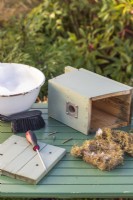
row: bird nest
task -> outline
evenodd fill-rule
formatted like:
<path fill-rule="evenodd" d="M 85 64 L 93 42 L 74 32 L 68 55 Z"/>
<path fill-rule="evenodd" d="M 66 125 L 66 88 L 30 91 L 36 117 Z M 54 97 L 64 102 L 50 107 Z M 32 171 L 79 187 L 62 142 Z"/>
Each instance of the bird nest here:
<path fill-rule="evenodd" d="M 96 134 L 95 138 L 98 139 L 103 139 L 109 141 L 107 142 L 113 141 L 120 146 L 120 147 L 124 152 L 130 154 L 128 155 L 133 156 L 133 135 L 132 133 L 130 134 L 124 131 L 118 130 L 113 130 L 109 128 L 102 128 L 104 129 L 99 129 L 96 133 Z"/>
<path fill-rule="evenodd" d="M 115 142 L 102 139 L 95 139 L 91 140 L 86 140 L 83 144 L 82 146 L 73 146 L 71 150 L 71 155 L 75 156 L 76 157 L 80 157 L 85 161 L 97 167 L 101 170 L 108 170 L 108 171 L 114 168 L 118 165 L 123 163 L 123 151 L 120 147 L 120 146 L 115 143 Z"/>
<path fill-rule="evenodd" d="M 76 157 L 80 157 L 85 161 L 97 167 L 101 170 L 108 170 L 108 171 L 123 163 L 124 157 L 124 153 L 128 153 L 131 156 L 133 156 L 133 135 L 132 133 L 130 134 L 124 131 L 118 130 L 113 130 L 109 128 L 102 128 L 104 129 L 99 129 L 96 133 L 95 138 L 91 140 L 87 140 L 80 146 L 74 145 L 71 150 L 71 155 L 75 156 Z"/>

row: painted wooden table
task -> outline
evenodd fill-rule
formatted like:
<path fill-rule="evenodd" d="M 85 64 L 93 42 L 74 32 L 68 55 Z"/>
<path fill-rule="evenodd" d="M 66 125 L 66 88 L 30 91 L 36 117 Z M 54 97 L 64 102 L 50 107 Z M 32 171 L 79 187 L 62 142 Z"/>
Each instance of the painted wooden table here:
<path fill-rule="evenodd" d="M 31 185 L 25 182 L 4 176 L 0 176 L 0 197 L 21 197 L 60 198 L 76 198 L 83 197 L 81 198 L 100 197 L 106 198 L 113 197 L 128 197 L 133 198 L 133 158 L 125 156 L 124 164 L 109 172 L 100 170 L 84 162 L 78 158 L 75 158 L 70 155 L 70 148 L 75 144 L 81 145 L 86 139 L 94 138 L 94 133 L 87 136 L 57 121 L 51 118 L 48 119 L 48 110 L 46 104 L 34 104 L 32 109 L 39 109 L 42 111 L 46 124 L 46 128 L 36 131 L 35 132 L 37 137 L 39 141 L 54 145 L 65 148 L 67 151 L 67 153 L 45 177 L 36 185 Z M 6 125 L 0 124 L 0 144 L 13 134 L 10 132 L 10 125 Z M 128 130 L 133 129 L 133 117 L 132 120 L 132 126 L 123 128 L 123 130 Z M 57 130 L 57 133 L 53 135 L 48 135 L 53 132 Z M 74 138 L 69 141 L 65 143 L 63 142 L 66 140 L 70 138 Z M 24 133 L 20 133 L 19 136 L 24 136 Z M 31 171 L 32 174 L 32 168 Z"/>

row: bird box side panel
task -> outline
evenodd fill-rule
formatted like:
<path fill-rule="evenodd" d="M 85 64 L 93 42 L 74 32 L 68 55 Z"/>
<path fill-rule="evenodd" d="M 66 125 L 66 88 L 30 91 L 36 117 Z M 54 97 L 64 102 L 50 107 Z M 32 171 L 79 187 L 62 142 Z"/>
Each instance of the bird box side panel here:
<path fill-rule="evenodd" d="M 85 134 L 88 134 L 88 132 L 90 125 L 91 105 L 90 100 L 89 102 L 88 97 L 82 96 L 81 95 L 66 87 L 60 86 L 62 85 L 55 82 L 52 79 L 50 82 L 49 80 L 48 99 L 48 111 L 49 117 L 51 117 L 75 129 Z"/>

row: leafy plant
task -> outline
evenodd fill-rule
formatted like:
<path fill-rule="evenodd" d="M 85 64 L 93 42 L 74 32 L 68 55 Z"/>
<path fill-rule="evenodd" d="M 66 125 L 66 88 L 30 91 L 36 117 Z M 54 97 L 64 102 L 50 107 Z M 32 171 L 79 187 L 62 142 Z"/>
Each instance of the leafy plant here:
<path fill-rule="evenodd" d="M 64 67 L 67 65 L 73 66 L 77 68 L 85 68 L 118 81 L 131 85 L 133 85 L 133 40 L 132 38 L 133 34 L 132 23 L 133 25 L 133 4 L 132 0 L 104 0 L 100 1 L 96 0 L 82 0 L 84 1 L 76 0 L 44 0 L 38 6 L 31 10 L 26 16 L 22 16 L 19 20 L 14 18 L 8 23 L 4 24 L 0 32 L 0 62 L 19 62 L 31 65 L 36 67 L 43 71 L 46 77 L 46 81 L 40 93 L 40 97 L 47 95 L 47 91 L 48 79 L 49 79 L 63 73 Z"/>

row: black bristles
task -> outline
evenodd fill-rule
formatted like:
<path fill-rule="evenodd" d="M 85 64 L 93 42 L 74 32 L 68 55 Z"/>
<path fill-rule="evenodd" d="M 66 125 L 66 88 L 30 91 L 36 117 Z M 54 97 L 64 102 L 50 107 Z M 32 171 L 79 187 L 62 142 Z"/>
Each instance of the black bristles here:
<path fill-rule="evenodd" d="M 23 119 L 19 119 L 11 122 L 11 126 L 12 130 L 14 133 L 25 132 L 29 130 L 37 130 L 44 127 L 45 125 L 45 123 L 42 117 L 40 116 L 35 116 L 37 117 L 32 117 Z"/>
<path fill-rule="evenodd" d="M 8 122 L 10 121 L 11 122 L 11 126 L 12 132 L 16 133 L 25 132 L 29 130 L 33 130 L 31 131 L 37 130 L 44 127 L 45 125 L 45 123 L 41 115 L 42 114 L 41 111 L 37 110 L 32 110 L 34 111 L 28 111 L 21 113 L 17 113 L 19 114 L 12 115 L 8 117 L 3 117 L 3 121 Z"/>
<path fill-rule="evenodd" d="M 19 119 L 11 122 L 11 126 L 12 130 L 14 133 L 25 132 L 29 130 L 37 130 L 44 127 L 45 125 L 45 123 L 42 117 L 40 116 L 35 117 L 27 118 L 23 119 Z"/>
<path fill-rule="evenodd" d="M 29 130 L 33 130 L 31 131 L 37 130 L 44 127 L 45 125 L 45 123 L 42 117 L 41 116 L 37 116 L 37 117 L 28 118 L 16 120 L 11 122 L 11 127 L 13 132 L 16 133 L 25 132 Z"/>

